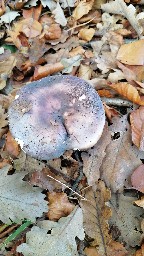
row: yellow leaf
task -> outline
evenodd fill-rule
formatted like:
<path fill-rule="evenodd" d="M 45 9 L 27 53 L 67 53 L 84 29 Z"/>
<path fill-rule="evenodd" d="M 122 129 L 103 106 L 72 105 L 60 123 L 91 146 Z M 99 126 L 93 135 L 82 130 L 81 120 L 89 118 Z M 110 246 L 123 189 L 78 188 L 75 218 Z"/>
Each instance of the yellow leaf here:
<path fill-rule="evenodd" d="M 80 1 L 80 2 L 76 8 L 75 9 L 72 15 L 75 19 L 76 20 L 78 20 L 89 12 L 92 8 L 94 1 L 95 0 L 89 0 L 91 1 L 82 0 L 84 1 Z"/>
<path fill-rule="evenodd" d="M 78 37 L 86 41 L 90 41 L 93 37 L 95 32 L 95 29 L 91 28 L 87 29 L 89 28 L 85 28 L 81 29 L 78 35 Z"/>
<path fill-rule="evenodd" d="M 119 94 L 123 96 L 134 103 L 141 105 L 144 105 L 144 99 L 143 101 L 139 94 L 136 88 L 132 85 L 126 82 L 121 82 L 123 83 L 118 83 L 109 85 L 112 89 L 116 90 Z"/>
<path fill-rule="evenodd" d="M 144 65 L 144 39 L 142 39 L 135 42 L 127 44 L 122 45 L 119 50 L 117 56 L 117 60 L 118 60 L 125 64 L 132 65 Z"/>

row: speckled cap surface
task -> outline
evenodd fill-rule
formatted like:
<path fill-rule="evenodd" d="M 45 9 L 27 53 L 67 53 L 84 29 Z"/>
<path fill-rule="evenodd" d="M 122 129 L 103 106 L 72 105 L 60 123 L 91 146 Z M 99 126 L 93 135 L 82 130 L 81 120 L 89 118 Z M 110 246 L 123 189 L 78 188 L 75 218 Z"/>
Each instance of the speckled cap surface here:
<path fill-rule="evenodd" d="M 66 150 L 75 149 L 83 150 L 94 146 L 100 137 L 102 133 L 105 122 L 105 116 L 103 106 L 99 96 L 89 83 L 79 78 L 68 75 L 61 75 L 59 76 L 52 76 L 27 84 L 18 91 L 16 98 L 11 105 L 8 112 L 10 130 L 15 139 L 20 143 L 22 149 L 28 154 L 38 159 L 48 160 L 56 158 L 63 154 Z"/>

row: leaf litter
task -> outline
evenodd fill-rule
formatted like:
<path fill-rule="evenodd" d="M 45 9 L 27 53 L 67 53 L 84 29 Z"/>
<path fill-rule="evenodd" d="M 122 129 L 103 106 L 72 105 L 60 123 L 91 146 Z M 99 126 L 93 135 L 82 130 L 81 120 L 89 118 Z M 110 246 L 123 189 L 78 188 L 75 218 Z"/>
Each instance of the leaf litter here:
<path fill-rule="evenodd" d="M 0 37 L 1 41 L 0 56 L 0 168 L 1 177 L 0 181 L 1 185 L 0 196 L 0 227 L 9 226 L 0 240 L 2 244 L 7 235 L 12 235 L 17 226 L 22 224 L 25 219 L 33 221 L 33 225 L 21 234 L 22 238 L 18 237 L 11 241 L 0 254 L 9 256 L 20 253 L 20 255 L 53 255 L 116 256 L 139 256 L 144 254 L 143 233 L 144 215 L 143 211 L 144 205 L 144 170 L 143 166 L 144 156 L 143 135 L 144 89 L 144 55 L 143 50 L 144 44 L 143 35 L 144 13 L 140 1 L 130 1 L 116 0 L 108 2 L 101 0 L 84 0 L 78 1 L 73 0 L 17 1 L 0 1 Z M 89 81 L 98 92 L 105 106 L 106 118 L 106 124 L 102 136 L 94 147 L 84 151 L 67 151 L 60 158 L 48 161 L 40 161 L 25 154 L 9 132 L 7 111 L 16 94 L 17 90 L 27 83 L 50 75 L 63 73 L 77 76 Z M 4 231 L 0 228 L 0 235 Z"/>

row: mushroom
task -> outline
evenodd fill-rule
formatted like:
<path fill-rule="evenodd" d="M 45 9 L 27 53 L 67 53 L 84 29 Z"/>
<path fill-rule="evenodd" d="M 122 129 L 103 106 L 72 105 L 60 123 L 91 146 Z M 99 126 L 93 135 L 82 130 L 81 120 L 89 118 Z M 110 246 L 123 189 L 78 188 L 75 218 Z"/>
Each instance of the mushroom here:
<path fill-rule="evenodd" d="M 105 122 L 105 115 L 103 106 L 99 96 L 95 90 L 88 82 L 76 77 L 68 75 L 57 75 L 44 78 L 40 80 L 28 84 L 21 88 L 18 92 L 8 111 L 10 131 L 25 152 L 35 158 L 43 160 L 48 160 L 56 158 L 62 155 L 67 150 L 71 149 L 75 150 L 77 149 L 84 150 L 94 146 L 101 136 Z"/>

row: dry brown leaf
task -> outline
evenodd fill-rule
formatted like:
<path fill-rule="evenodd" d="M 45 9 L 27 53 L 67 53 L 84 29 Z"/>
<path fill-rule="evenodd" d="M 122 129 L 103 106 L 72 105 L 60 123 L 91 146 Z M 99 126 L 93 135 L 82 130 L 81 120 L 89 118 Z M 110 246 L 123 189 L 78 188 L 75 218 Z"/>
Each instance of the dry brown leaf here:
<path fill-rule="evenodd" d="M 93 11 L 93 10 L 88 13 L 88 14 L 84 16 L 80 19 L 79 18 L 79 23 L 83 23 L 87 22 L 91 20 L 91 23 L 96 24 L 99 22 L 101 22 L 101 15 L 100 11 L 96 10 L 97 11 Z"/>
<path fill-rule="evenodd" d="M 84 252 L 86 255 L 87 256 L 99 256 L 99 255 L 95 247 L 86 247 L 84 250 Z"/>
<path fill-rule="evenodd" d="M 123 256 L 127 254 L 127 252 L 123 245 L 114 241 L 112 241 L 112 238 L 109 232 L 109 229 L 108 220 L 111 216 L 111 212 L 110 207 L 106 206 L 106 202 L 110 199 L 110 193 L 109 189 L 106 188 L 104 182 L 100 180 L 100 181 L 96 183 L 93 187 L 91 187 L 84 189 L 84 197 L 88 200 L 81 200 L 81 204 L 84 217 L 84 228 L 86 233 L 89 237 L 94 239 L 91 243 L 91 244 L 95 250 L 91 248 L 91 250 L 88 255 L 88 256 L 92 255 L 105 256 L 103 255 L 112 256 Z M 88 248 L 86 251 L 88 252 Z"/>
<path fill-rule="evenodd" d="M 133 193 L 129 193 L 125 191 L 124 195 L 120 193 L 118 197 L 117 198 L 117 194 L 113 194 L 109 202 L 113 214 L 109 221 L 110 226 L 114 228 L 113 229 L 111 228 L 112 235 L 120 242 L 121 242 L 127 245 L 127 248 L 134 247 L 137 245 L 140 245 L 142 237 L 143 236 L 141 226 L 141 222 L 143 219 L 143 209 L 134 205 L 134 201 L 138 198 L 132 194 L 135 194 Z"/>
<path fill-rule="evenodd" d="M 107 146 L 110 142 L 110 134 L 108 130 L 107 126 L 106 124 L 103 133 L 101 137 L 97 143 L 93 148 L 88 150 L 87 152 L 83 152 L 81 155 L 83 162 L 83 171 L 87 178 L 87 181 L 90 186 L 94 184 L 100 177 L 100 173 L 99 169 L 105 156 L 105 150 Z"/>
<path fill-rule="evenodd" d="M 91 67 L 87 65 L 80 64 L 78 75 L 78 77 L 81 77 L 82 79 L 89 80 L 91 79 L 92 71 Z"/>
<path fill-rule="evenodd" d="M 35 70 L 32 80 L 38 80 L 49 75 L 60 71 L 64 69 L 64 67 L 61 62 L 57 62 L 59 63 L 51 64 L 47 64 L 43 66 L 37 66 L 36 65 Z"/>
<path fill-rule="evenodd" d="M 117 60 L 117 64 L 119 68 L 123 71 L 123 74 L 126 79 L 129 83 L 133 85 L 135 83 L 132 81 L 138 81 L 142 82 L 140 81 L 144 80 L 144 65 L 142 66 L 141 66 L 125 65 L 118 61 Z"/>
<path fill-rule="evenodd" d="M 69 52 L 69 57 L 73 57 L 77 55 L 82 55 L 86 52 L 85 51 L 82 46 L 79 46 L 73 49 Z"/>
<path fill-rule="evenodd" d="M 106 89 L 102 89 L 97 91 L 100 97 L 102 97 L 113 98 L 114 96 L 114 95 L 110 90 Z"/>
<path fill-rule="evenodd" d="M 21 49 L 21 44 L 18 39 L 18 35 L 22 32 L 29 38 L 34 38 L 41 34 L 42 29 L 42 25 L 37 21 L 32 18 L 27 18 L 29 19 L 24 19 L 17 22 L 13 25 L 12 29 L 7 31 L 9 36 L 10 36 L 12 41 L 16 46 L 17 48 Z"/>
<path fill-rule="evenodd" d="M 51 220 L 56 221 L 60 219 L 61 217 L 65 217 L 69 215 L 73 210 L 75 207 L 75 205 L 69 202 L 69 201 L 66 194 L 63 192 L 59 193 L 53 192 L 52 193 L 48 192 L 49 210 L 47 215 L 50 221 Z"/>
<path fill-rule="evenodd" d="M 108 244 L 107 249 L 107 256 L 123 256 L 127 255 L 127 252 L 123 245 L 118 242 L 114 241 L 112 241 Z M 100 256 L 100 254 L 98 254 L 97 249 L 94 247 L 88 247 L 90 248 L 85 248 L 85 250 L 84 251 L 87 256 Z"/>
<path fill-rule="evenodd" d="M 111 235 L 110 237 L 109 232 L 108 219 L 109 219 L 111 215 L 111 211 L 109 207 L 105 204 L 110 198 L 110 192 L 105 186 L 104 182 L 100 180 L 101 181 L 97 182 L 94 186 L 84 189 L 83 194 L 83 196 L 88 200 L 81 200 L 81 205 L 83 213 L 84 221 L 84 229 L 86 233 L 89 237 L 93 238 L 94 240 L 92 243 L 92 245 L 96 246 L 98 251 L 99 255 L 104 256 L 102 255 L 107 255 L 107 246 L 111 239 Z"/>
<path fill-rule="evenodd" d="M 5 6 L 5 2 L 6 1 L 2 0 L 0 2 L 0 16 L 1 16 L 5 13 L 6 7 Z"/>
<path fill-rule="evenodd" d="M 9 77 L 11 76 L 12 70 L 16 64 L 16 56 L 13 54 L 8 53 L 7 55 L 7 51 L 5 51 L 4 54 L 0 55 L 0 90 L 1 90 L 6 86 L 6 82 Z"/>
<path fill-rule="evenodd" d="M 117 110 L 112 107 L 110 107 L 104 103 L 103 103 L 106 115 L 110 122 L 112 123 L 112 118 L 118 116 L 120 116 L 120 114 Z"/>
<path fill-rule="evenodd" d="M 95 32 L 95 29 L 91 28 L 84 28 L 80 30 L 78 36 L 80 38 L 86 41 L 90 41 L 93 37 Z"/>
<path fill-rule="evenodd" d="M 141 165 L 137 168 L 136 168 L 132 174 L 131 179 L 132 186 L 139 191 L 142 191 L 140 192 L 144 193 L 144 164 Z"/>
<path fill-rule="evenodd" d="M 143 156 L 139 156 L 139 152 L 137 148 L 134 146 L 132 146 L 130 125 L 128 123 L 127 119 L 127 115 L 126 115 L 120 118 L 117 117 L 113 118 L 113 125 L 109 126 L 109 129 L 111 133 L 111 141 L 105 150 L 106 154 L 105 158 L 103 160 L 102 164 L 100 168 L 101 176 L 107 185 L 114 193 L 118 190 L 122 191 L 124 186 L 128 187 L 131 186 L 130 179 L 132 173 L 134 169 L 136 169 L 141 163 L 140 158 L 144 159 L 144 153 L 142 153 Z"/>
<path fill-rule="evenodd" d="M 118 60 L 125 64 L 132 65 L 144 65 L 144 39 L 142 39 L 135 42 L 127 44 L 122 45 L 119 50 L 117 56 L 117 60 Z"/>
<path fill-rule="evenodd" d="M 45 28 L 44 35 L 45 39 L 48 40 L 52 40 L 59 39 L 61 36 L 61 29 L 59 24 L 51 24 L 49 28 L 48 26 L 46 30 Z"/>
<path fill-rule="evenodd" d="M 76 8 L 75 8 L 73 13 L 72 16 L 76 19 L 74 20 L 78 20 L 85 15 L 88 14 L 88 13 L 92 8 L 94 1 L 95 0 L 83 0 L 81 1 L 80 1 Z"/>
<path fill-rule="evenodd" d="M 52 192 L 53 190 L 57 191 L 62 189 L 62 183 L 65 184 L 65 180 L 57 173 L 56 174 L 52 168 L 49 169 L 48 167 L 43 169 L 39 171 L 34 171 L 31 176 L 30 179 L 30 183 L 33 185 L 35 185 L 47 190 L 49 190 L 49 192 Z M 48 177 L 51 176 L 52 178 Z"/>
<path fill-rule="evenodd" d="M 135 203 L 136 204 L 141 207 L 144 208 L 144 195 L 140 200 L 136 200 Z"/>
<path fill-rule="evenodd" d="M 25 19 L 32 18 L 33 18 L 33 19 L 38 21 L 40 17 L 42 9 L 42 5 L 39 5 L 39 6 L 28 8 L 30 9 L 23 9 L 23 16 Z"/>
<path fill-rule="evenodd" d="M 134 103 L 141 105 L 144 105 L 144 100 L 140 96 L 136 88 L 132 85 L 126 82 L 121 82 L 113 84 L 108 84 L 111 88 L 115 90 L 121 95 Z"/>
<path fill-rule="evenodd" d="M 135 145 L 141 150 L 144 151 L 144 108 L 142 105 L 140 108 L 132 112 L 130 116 L 130 119 L 132 131 L 132 140 Z"/>
<path fill-rule="evenodd" d="M 9 131 L 6 136 L 5 150 L 13 157 L 14 157 L 14 158 L 18 156 L 20 152 L 20 148 L 18 143 L 16 141 L 12 136 L 10 132 L 11 131 Z"/>
<path fill-rule="evenodd" d="M 136 256 L 144 256 L 144 244 L 142 244 L 141 249 L 137 250 L 135 254 L 133 255 Z"/>
<path fill-rule="evenodd" d="M 0 105 L 0 138 L 6 133 L 7 129 L 8 128 L 4 128 L 8 125 L 8 120 L 6 120 L 7 118 L 7 114 L 5 113 L 5 109 L 2 108 L 2 105 Z"/>

